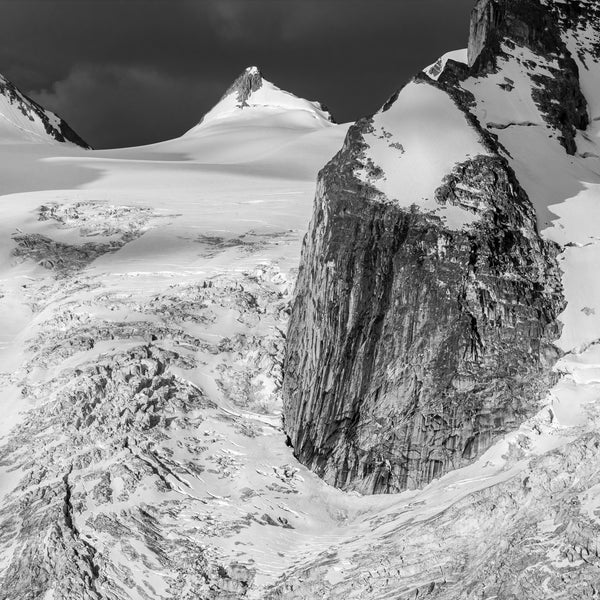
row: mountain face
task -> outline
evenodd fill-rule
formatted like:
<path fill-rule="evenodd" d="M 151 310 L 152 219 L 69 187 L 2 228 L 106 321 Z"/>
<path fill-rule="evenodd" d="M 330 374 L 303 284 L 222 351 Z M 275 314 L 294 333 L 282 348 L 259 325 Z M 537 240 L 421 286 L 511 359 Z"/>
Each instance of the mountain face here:
<path fill-rule="evenodd" d="M 576 241 L 544 232 L 551 205 L 575 194 L 582 181 L 595 181 L 599 172 L 597 140 L 600 11 L 595 1 L 481 0 L 473 10 L 467 64 L 459 62 L 465 52 L 448 55 L 411 81 L 374 116 L 352 126 L 342 149 L 320 174 L 312 222 L 305 242 L 286 349 L 284 395 L 286 429 L 297 458 L 330 483 L 344 489 L 369 493 L 394 492 L 416 488 L 481 456 L 496 440 L 539 411 L 559 377 L 553 368 L 564 351 L 564 311 L 568 298 L 558 242 Z M 549 164 L 561 172 L 548 173 Z"/>
<path fill-rule="evenodd" d="M 556 600 L 595 600 L 600 593 L 600 226 L 600 64 L 597 53 L 600 25 L 595 2 L 479 2 L 473 18 L 471 50 L 448 52 L 387 102 L 380 112 L 351 126 L 331 124 L 312 104 L 279 91 L 252 72 L 244 74 L 214 116 L 180 138 L 145 147 L 82 153 L 57 144 L 61 160 L 38 161 L 48 148 L 32 144 L 0 144 L 0 182 L 11 177 L 18 187 L 1 197 L 0 254 L 0 600 Z M 317 193 L 296 290 L 297 261 Z M 32 188 L 28 164 L 36 166 L 36 187 Z"/>
<path fill-rule="evenodd" d="M 149 147 L 89 152 L 59 147 L 61 160 L 38 161 L 50 153 L 34 144 L 0 145 L 0 181 L 13 177 L 14 164 L 28 157 L 12 195 L 2 195 L 0 231 L 0 600 L 157 600 L 262 598 L 265 587 L 310 549 L 313 536 L 336 529 L 346 501 L 295 462 L 282 429 L 280 391 L 284 336 L 301 243 L 310 216 L 317 172 L 341 146 L 348 127 L 313 117 L 305 101 L 291 99 L 299 108 L 272 107 L 248 108 L 206 124 L 192 134 Z M 36 191 L 32 191 L 28 163 L 36 169 Z M 81 169 L 103 175 L 81 178 Z"/>
<path fill-rule="evenodd" d="M 197 127 L 217 122 L 222 119 L 241 118 L 250 118 L 262 115 L 271 117 L 276 114 L 283 112 L 287 114 L 295 113 L 305 118 L 308 122 L 327 123 L 333 122 L 332 117 L 320 103 L 307 101 L 281 89 L 264 79 L 259 69 L 254 66 L 246 69 L 227 90 L 219 102 L 203 118 Z"/>
<path fill-rule="evenodd" d="M 10 81 L 0 75 L 0 143 L 14 142 L 71 143 L 84 148 L 90 148 L 70 127 L 66 122 L 53 113 L 44 109 L 17 89 Z"/>

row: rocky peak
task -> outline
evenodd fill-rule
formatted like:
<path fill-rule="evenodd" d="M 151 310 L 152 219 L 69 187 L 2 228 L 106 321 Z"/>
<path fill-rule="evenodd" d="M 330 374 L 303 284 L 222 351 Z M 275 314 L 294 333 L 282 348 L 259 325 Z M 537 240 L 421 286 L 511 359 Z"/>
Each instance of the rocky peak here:
<path fill-rule="evenodd" d="M 0 141 L 22 141 L 45 142 L 52 141 L 73 143 L 84 148 L 89 148 L 88 144 L 63 120 L 53 113 L 45 109 L 18 89 L 12 82 L 0 74 L 0 113 L 3 117 L 0 132 Z"/>
<path fill-rule="evenodd" d="M 565 48 L 561 37 L 560 12 L 555 3 L 545 4 L 537 0 L 479 0 L 472 11 L 468 52 L 469 65 L 480 71 L 490 63 L 495 63 L 495 58 L 501 51 L 501 43 L 507 41 L 511 44 L 527 47 L 539 55 L 552 55 Z M 578 7 L 582 2 L 570 0 L 565 4 L 571 8 Z"/>
<path fill-rule="evenodd" d="M 564 160 L 564 150 L 574 157 L 590 120 L 584 87 L 593 106 L 595 86 L 582 57 L 593 59 L 598 30 L 597 10 L 592 3 L 525 0 L 479 0 L 473 12 L 467 66 L 447 55 L 392 97 L 381 112 L 352 126 L 343 148 L 321 172 L 312 222 L 305 242 L 287 341 L 283 394 L 286 429 L 297 458 L 331 484 L 364 493 L 396 492 L 421 486 L 451 470 L 469 463 L 497 440 L 534 414 L 556 378 L 552 369 L 561 352 L 554 344 L 561 334 L 558 316 L 565 307 L 556 247 L 540 235 L 529 193 L 538 188 L 516 174 L 523 171 L 515 150 L 527 140 L 541 157 L 551 151 Z"/>
<path fill-rule="evenodd" d="M 245 69 L 243 73 L 238 76 L 232 85 L 227 90 L 222 99 L 227 97 L 233 94 L 237 94 L 238 107 L 243 107 L 248 106 L 248 100 L 251 94 L 260 89 L 263 85 L 263 79 L 262 74 L 258 67 L 252 66 Z"/>
<path fill-rule="evenodd" d="M 327 109 L 318 102 L 308 101 L 278 87 L 264 78 L 259 68 L 255 66 L 250 66 L 242 73 L 227 90 L 218 103 L 204 116 L 199 125 L 225 118 L 238 117 L 247 117 L 272 115 L 274 111 L 292 114 L 303 114 L 305 124 L 322 126 L 324 122 L 334 122 Z"/>

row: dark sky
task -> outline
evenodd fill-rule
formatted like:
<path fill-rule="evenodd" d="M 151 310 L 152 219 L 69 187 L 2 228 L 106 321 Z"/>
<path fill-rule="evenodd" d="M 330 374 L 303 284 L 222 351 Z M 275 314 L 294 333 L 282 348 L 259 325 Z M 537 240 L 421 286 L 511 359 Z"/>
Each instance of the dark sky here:
<path fill-rule="evenodd" d="M 138 145 L 175 137 L 194 126 L 246 66 L 259 65 L 265 77 L 280 87 L 306 98 L 326 103 L 338 121 L 350 121 L 375 111 L 397 87 L 444 52 L 467 45 L 469 14 L 475 0 L 0 0 L 0 72 L 31 96 L 66 119 L 83 138 L 96 148 Z"/>

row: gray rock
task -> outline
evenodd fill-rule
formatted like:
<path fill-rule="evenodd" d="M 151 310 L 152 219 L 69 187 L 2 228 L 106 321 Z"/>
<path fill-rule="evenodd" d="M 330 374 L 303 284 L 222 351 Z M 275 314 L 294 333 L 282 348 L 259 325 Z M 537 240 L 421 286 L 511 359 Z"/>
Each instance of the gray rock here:
<path fill-rule="evenodd" d="M 592 2 L 479 1 L 473 13 L 468 67 L 450 60 L 436 83 L 423 74 L 414 80 L 448 92 L 480 135 L 489 155 L 476 157 L 456 166 L 435 193 L 437 203 L 458 205 L 479 215 L 479 222 L 460 231 L 449 230 L 435 214 L 404 208 L 355 176 L 355 170 L 366 168 L 375 182 L 387 176 L 378 165 L 360 163 L 366 147 L 363 136 L 373 127 L 369 119 L 359 121 L 350 130 L 342 150 L 321 172 L 313 217 L 304 248 L 287 343 L 283 387 L 286 428 L 298 459 L 334 486 L 364 492 L 392 492 L 417 487 L 478 457 L 499 437 L 532 415 L 555 379 L 551 369 L 559 354 L 553 344 L 560 332 L 556 318 L 564 307 L 555 247 L 539 238 L 534 210 L 495 136 L 481 126 L 474 110 L 476 99 L 461 83 L 488 77 L 507 48 L 526 47 L 544 60 L 544 69 L 522 63 L 523 72 L 532 80 L 533 98 L 550 131 L 554 129 L 568 154 L 575 153 L 575 133 L 588 125 L 587 102 L 580 89 L 577 66 L 563 39 L 587 23 L 600 27 L 599 8 Z M 383 108 L 384 112 L 396 102 L 396 95 Z M 551 76 L 539 74 L 552 64 Z"/>
<path fill-rule="evenodd" d="M 48 135 L 60 142 L 70 142 L 87 149 L 91 147 L 64 121 L 58 117 L 56 121 L 50 117 L 43 107 L 17 89 L 15 85 L 2 76 L 0 76 L 0 94 L 6 97 L 10 103 L 16 107 L 23 115 L 32 121 L 34 120 L 34 116 L 42 122 Z"/>
<path fill-rule="evenodd" d="M 321 173 L 314 217 L 305 244 L 288 337 L 284 382 L 285 424 L 297 457 L 331 484 L 368 493 L 393 492 L 421 486 L 452 469 L 465 465 L 536 410 L 537 402 L 555 380 L 550 370 L 558 354 L 551 341 L 560 333 L 555 319 L 563 306 L 554 249 L 537 235 L 533 208 L 504 158 L 480 156 L 456 167 L 436 193 L 437 202 L 457 204 L 479 213 L 481 221 L 468 230 L 451 231 L 438 216 L 400 207 L 353 176 L 356 158 L 361 153 L 362 133 L 370 125 L 367 120 L 352 127 L 344 148 Z"/>
<path fill-rule="evenodd" d="M 581 19 L 590 20 L 598 19 L 599 9 L 595 4 L 586 2 L 551 2 L 546 5 L 534 0 L 479 0 L 472 11 L 468 56 L 471 74 L 478 76 L 495 71 L 498 58 L 503 55 L 502 46 L 528 48 L 538 55 L 554 61 L 557 66 L 551 68 L 551 75 L 532 72 L 531 77 L 536 84 L 533 93 L 533 98 L 548 122 L 561 132 L 561 142 L 569 154 L 576 154 L 575 134 L 577 130 L 585 130 L 589 123 L 588 106 L 579 84 L 579 70 L 561 34 Z"/>

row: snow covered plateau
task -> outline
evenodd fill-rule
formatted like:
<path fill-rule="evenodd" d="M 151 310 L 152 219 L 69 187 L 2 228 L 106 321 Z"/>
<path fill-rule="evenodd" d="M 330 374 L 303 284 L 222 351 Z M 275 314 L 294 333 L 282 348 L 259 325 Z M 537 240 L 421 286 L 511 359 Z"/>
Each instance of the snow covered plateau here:
<path fill-rule="evenodd" d="M 257 67 L 247 69 L 199 124 L 180 138 L 140 148 L 93 151 L 60 119 L 0 80 L 0 600 L 301 600 L 338 599 L 523 600 L 600 598 L 600 169 L 600 9 L 595 0 L 479 0 L 474 10 L 468 50 L 451 52 L 416 76 L 373 117 L 338 125 L 320 104 L 295 97 L 263 79 Z"/>

